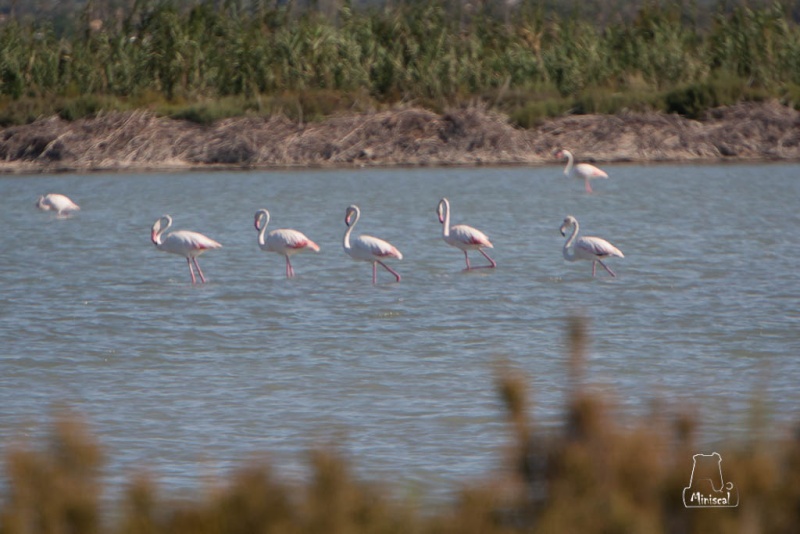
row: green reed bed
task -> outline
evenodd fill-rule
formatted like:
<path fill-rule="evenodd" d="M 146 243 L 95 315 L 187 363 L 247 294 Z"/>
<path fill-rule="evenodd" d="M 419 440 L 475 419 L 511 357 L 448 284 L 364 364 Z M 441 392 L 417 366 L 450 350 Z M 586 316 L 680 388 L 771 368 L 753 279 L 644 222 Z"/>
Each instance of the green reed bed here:
<path fill-rule="evenodd" d="M 348 2 L 302 7 L 265 2 L 213 2 L 136 1 L 111 10 L 112 0 L 93 0 L 67 21 L 48 19 L 44 9 L 38 17 L 7 17 L 0 25 L 0 121 L 8 124 L 55 112 L 68 118 L 102 109 L 148 107 L 167 114 L 183 107 L 216 107 L 206 114 L 213 117 L 281 111 L 310 118 L 349 110 L 356 99 L 360 110 L 408 101 L 437 109 L 481 99 L 512 116 L 520 124 L 527 127 L 540 118 L 570 112 L 583 113 L 651 109 L 697 116 L 710 106 L 775 97 L 794 105 L 800 92 L 800 31 L 792 18 L 790 5 L 777 2 L 700 8 L 692 2 L 647 2 L 623 16 L 609 2 L 602 23 L 586 9 L 561 12 L 542 1 L 528 0 L 501 8 L 493 3 L 418 1 L 354 8 Z"/>
<path fill-rule="evenodd" d="M 530 418 L 525 377 L 508 365 L 497 365 L 497 388 L 512 439 L 502 454 L 504 466 L 482 480 L 454 490 L 454 502 L 433 507 L 421 501 L 407 502 L 392 495 L 392 487 L 363 481 L 355 476 L 348 462 L 333 451 L 318 450 L 309 455 L 310 478 L 305 483 L 286 483 L 266 464 L 252 463 L 196 492 L 194 497 L 168 495 L 144 472 L 131 478 L 119 502 L 111 504 L 104 496 L 102 482 L 104 459 L 116 452 L 99 447 L 79 420 L 67 415 L 57 417 L 48 440 L 6 448 L 5 475 L 7 482 L 0 494 L 0 531 L 4 534 L 55 533 L 282 533 L 417 533 L 446 534 L 540 532 L 579 533 L 623 532 L 662 533 L 797 532 L 800 527 L 800 441 L 795 437 L 765 437 L 754 431 L 752 439 L 716 450 L 724 459 L 723 479 L 735 485 L 739 506 L 727 508 L 686 508 L 681 496 L 693 475 L 693 454 L 706 453 L 696 441 L 693 417 L 677 414 L 655 403 L 649 417 L 635 420 L 615 412 L 606 395 L 585 385 L 584 374 L 587 331 L 583 320 L 573 318 L 568 326 L 565 378 L 570 388 L 561 425 L 546 428 Z"/>

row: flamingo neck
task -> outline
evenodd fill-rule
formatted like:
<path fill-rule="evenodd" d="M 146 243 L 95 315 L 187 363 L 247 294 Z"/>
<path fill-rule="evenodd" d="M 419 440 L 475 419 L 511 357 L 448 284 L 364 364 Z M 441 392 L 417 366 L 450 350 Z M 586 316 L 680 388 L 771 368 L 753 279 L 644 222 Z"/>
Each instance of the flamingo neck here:
<path fill-rule="evenodd" d="M 443 202 L 444 210 L 443 233 L 443 237 L 449 237 L 450 231 L 450 209 L 449 202 L 445 199 Z"/>
<path fill-rule="evenodd" d="M 570 175 L 573 169 L 574 163 L 574 158 L 571 152 L 567 151 L 563 151 L 563 153 L 567 156 L 568 160 L 567 165 L 566 165 L 564 170 L 564 174 L 568 176 Z"/>
<path fill-rule="evenodd" d="M 576 220 L 573 227 L 572 233 L 565 243 L 563 247 L 562 253 L 564 258 L 569 261 L 574 261 L 576 260 L 574 248 L 572 248 L 573 243 L 577 236 L 579 230 L 579 226 Z"/>
<path fill-rule="evenodd" d="M 162 235 L 171 227 L 172 223 L 172 219 L 168 216 L 164 216 L 156 223 L 151 231 L 151 240 L 158 249 L 162 246 Z M 161 221 L 167 221 L 166 226 L 161 227 Z"/>
<path fill-rule="evenodd" d="M 350 236 L 353 229 L 357 223 L 360 217 L 360 211 L 355 210 L 355 218 L 351 224 L 349 224 L 343 238 L 343 247 L 345 251 L 349 253 L 351 251 Z"/>
<path fill-rule="evenodd" d="M 266 229 L 269 223 L 270 219 L 270 215 L 268 211 L 264 210 L 259 210 L 258 215 L 257 224 L 256 228 L 259 230 L 258 239 L 258 243 L 261 247 L 265 245 L 265 239 Z M 262 220 L 264 221 L 262 226 L 258 227 Z"/>

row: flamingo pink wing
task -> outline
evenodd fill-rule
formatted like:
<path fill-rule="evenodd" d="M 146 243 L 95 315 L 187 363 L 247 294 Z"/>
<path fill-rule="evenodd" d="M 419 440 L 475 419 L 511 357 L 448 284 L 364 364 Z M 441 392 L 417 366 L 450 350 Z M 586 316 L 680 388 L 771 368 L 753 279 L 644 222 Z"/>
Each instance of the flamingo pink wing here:
<path fill-rule="evenodd" d="M 575 166 L 575 170 L 581 177 L 586 178 L 608 178 L 608 174 L 604 171 L 590 164 L 579 164 Z"/>
<path fill-rule="evenodd" d="M 319 246 L 302 233 L 296 230 L 290 229 L 279 229 L 270 232 L 270 239 L 276 239 L 283 247 L 293 249 L 299 249 L 308 248 L 315 251 L 319 251 Z"/>
<path fill-rule="evenodd" d="M 472 227 L 465 225 L 456 225 L 451 227 L 450 232 L 457 240 L 466 245 L 470 245 L 481 246 L 489 248 L 493 248 L 492 244 L 486 235 L 482 232 Z"/>
<path fill-rule="evenodd" d="M 394 257 L 399 259 L 403 258 L 402 253 L 395 247 L 389 243 L 381 239 L 366 235 L 362 235 L 353 243 L 357 245 L 370 255 L 381 258 L 386 257 Z"/>
<path fill-rule="evenodd" d="M 613 245 L 607 241 L 600 238 L 587 236 L 579 239 L 576 244 L 576 249 L 596 257 L 603 258 L 601 257 L 611 256 L 624 257 L 623 253 Z"/>

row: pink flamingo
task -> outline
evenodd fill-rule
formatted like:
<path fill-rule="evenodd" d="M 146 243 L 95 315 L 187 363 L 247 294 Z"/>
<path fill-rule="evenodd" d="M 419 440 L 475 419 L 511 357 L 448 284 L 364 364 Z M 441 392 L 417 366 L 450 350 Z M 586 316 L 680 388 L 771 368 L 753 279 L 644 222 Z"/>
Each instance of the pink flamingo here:
<path fill-rule="evenodd" d="M 350 240 L 350 234 L 360 218 L 360 210 L 357 205 L 352 205 L 347 208 L 345 218 L 345 222 L 348 227 L 343 238 L 343 247 L 345 252 L 355 260 L 366 261 L 372 262 L 373 274 L 373 284 L 377 284 L 377 273 L 376 268 L 378 263 L 395 276 L 397 282 L 400 282 L 401 276 L 381 260 L 388 258 L 396 258 L 402 260 L 403 256 L 401 252 L 395 247 L 386 241 L 367 235 L 361 235 L 353 239 L 352 246 Z M 351 221 L 354 215 L 355 219 Z"/>
<path fill-rule="evenodd" d="M 590 164 L 584 163 L 580 163 L 574 166 L 574 158 L 572 152 L 562 149 L 556 153 L 556 157 L 560 159 L 567 158 L 568 162 L 564 170 L 564 174 L 571 178 L 576 178 L 584 180 L 585 188 L 588 193 L 592 193 L 592 188 L 590 182 L 591 179 L 604 178 L 608 178 L 608 174 L 604 171 Z"/>
<path fill-rule="evenodd" d="M 64 195 L 55 193 L 51 193 L 39 197 L 36 204 L 37 208 L 44 211 L 55 210 L 58 216 L 67 215 L 71 212 L 80 210 L 80 207 L 68 197 Z"/>
<path fill-rule="evenodd" d="M 443 238 L 446 243 L 463 251 L 465 256 L 466 264 L 466 270 L 470 270 L 471 268 L 468 256 L 468 250 L 477 250 L 490 262 L 489 266 L 477 267 L 480 268 L 495 268 L 497 263 L 482 250 L 484 247 L 489 248 L 493 248 L 492 244 L 484 233 L 472 227 L 465 225 L 458 225 L 450 226 L 450 205 L 447 198 L 442 198 L 437 207 L 437 213 L 439 220 L 443 225 Z"/>
<path fill-rule="evenodd" d="M 306 250 L 318 252 L 320 247 L 299 231 L 291 229 L 278 229 L 270 231 L 265 237 L 266 229 L 270 219 L 270 215 L 267 209 L 259 209 L 255 215 L 255 227 L 258 232 L 258 243 L 261 250 L 266 251 L 274 252 L 285 256 L 286 262 L 286 278 L 294 277 L 295 273 L 290 261 L 290 256 Z"/>
<path fill-rule="evenodd" d="M 185 257 L 189 266 L 192 283 L 196 283 L 195 275 L 192 266 L 192 261 L 197 269 L 202 282 L 207 282 L 197 261 L 197 257 L 207 250 L 221 248 L 221 244 L 200 233 L 183 230 L 175 231 L 163 236 L 161 235 L 172 226 L 172 218 L 168 215 L 163 215 L 153 225 L 151 231 L 151 239 L 158 250 L 180 255 Z M 166 221 L 166 226 L 162 227 L 162 221 Z"/>
<path fill-rule="evenodd" d="M 563 249 L 563 256 L 567 261 L 588 260 L 592 260 L 592 276 L 595 277 L 596 265 L 598 262 L 612 277 L 616 276 L 614 272 L 601 261 L 611 257 L 617 257 L 624 258 L 623 253 L 609 242 L 601 238 L 589 236 L 578 238 L 579 224 L 575 217 L 570 215 L 565 218 L 560 228 L 561 235 L 566 237 L 566 232 L 569 228 L 573 229 L 571 236 L 565 243 Z"/>

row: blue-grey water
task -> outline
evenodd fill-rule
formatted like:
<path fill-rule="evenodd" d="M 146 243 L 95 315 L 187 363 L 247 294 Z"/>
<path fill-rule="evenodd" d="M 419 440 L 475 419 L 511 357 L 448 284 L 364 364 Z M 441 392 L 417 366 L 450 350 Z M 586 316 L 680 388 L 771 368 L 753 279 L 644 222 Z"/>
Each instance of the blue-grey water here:
<path fill-rule="evenodd" d="M 698 414 L 705 443 L 734 444 L 751 435 L 754 397 L 767 415 L 770 432 L 780 433 L 798 419 L 800 357 L 800 165 L 718 166 L 604 166 L 612 178 L 595 183 L 595 194 L 585 194 L 582 183 L 564 178 L 560 168 L 482 168 L 8 176 L 0 178 L 2 253 L 0 264 L 0 447 L 45 435 L 56 409 L 64 405 L 83 415 L 108 454 L 107 477 L 112 487 L 145 469 L 167 490 L 190 491 L 264 453 L 287 479 L 305 476 L 308 451 L 319 445 L 337 445 L 366 479 L 386 481 L 398 491 L 443 497 L 499 466 L 509 436 L 493 379 L 499 361 L 525 375 L 533 398 L 531 413 L 545 425 L 560 420 L 566 388 L 566 323 L 573 313 L 589 318 L 588 380 L 613 392 L 622 412 L 642 416 L 653 399 Z M 402 251 L 405 259 L 392 263 L 404 278 L 399 284 L 380 268 L 378 286 L 372 286 L 370 264 L 353 262 L 341 249 L 346 206 L 360 204 L 363 216 L 354 231 L 387 239 Z M 161 214 L 172 214 L 176 228 L 199 231 L 224 244 L 199 259 L 209 283 L 192 287 L 185 259 L 156 250 L 149 239 L 150 226 Z M 443 195 L 452 201 L 453 221 L 477 227 L 490 236 L 498 269 L 465 273 L 462 253 L 444 243 L 434 207 Z M 607 263 L 619 275 L 612 280 L 601 268 L 593 280 L 589 262 L 565 263 L 558 227 L 568 213 L 579 218 L 582 234 L 604 236 L 626 254 Z M 270 228 L 298 228 L 321 246 L 320 253 L 294 256 L 295 279 L 284 278 L 284 258 L 258 249 L 252 216 L 262 206 L 272 213 Z M 34 209 L 37 196 L 49 192 L 68 194 L 83 209 L 67 219 Z M 473 252 L 474 266 L 485 260 Z"/>

